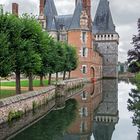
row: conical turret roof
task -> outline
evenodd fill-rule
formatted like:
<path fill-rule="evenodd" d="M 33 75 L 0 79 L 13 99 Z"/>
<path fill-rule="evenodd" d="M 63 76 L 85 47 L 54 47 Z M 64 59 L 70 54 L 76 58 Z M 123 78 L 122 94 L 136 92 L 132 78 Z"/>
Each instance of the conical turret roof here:
<path fill-rule="evenodd" d="M 116 33 L 115 28 L 112 17 L 110 9 L 108 0 L 100 0 L 96 13 L 93 23 L 93 34 L 108 33 Z"/>
<path fill-rule="evenodd" d="M 46 0 L 45 3 L 45 15 L 47 18 L 46 17 L 47 21 L 47 30 L 50 30 L 52 26 L 53 21 L 55 16 L 57 16 L 57 11 L 53 0 Z"/>
<path fill-rule="evenodd" d="M 80 27 L 80 18 L 82 10 L 83 9 L 81 0 L 78 0 L 77 3 L 74 13 L 70 27 L 70 29 L 79 29 Z"/>

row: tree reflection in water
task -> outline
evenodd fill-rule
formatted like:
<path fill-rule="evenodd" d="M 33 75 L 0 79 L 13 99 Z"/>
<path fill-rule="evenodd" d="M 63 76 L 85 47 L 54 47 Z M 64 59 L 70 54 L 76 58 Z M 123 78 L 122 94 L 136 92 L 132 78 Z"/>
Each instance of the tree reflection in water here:
<path fill-rule="evenodd" d="M 130 98 L 128 100 L 128 110 L 133 112 L 134 114 L 132 118 L 133 122 L 133 124 L 137 126 L 138 128 L 138 134 L 140 138 L 140 83 L 138 83 L 136 84 L 137 88 L 135 89 L 131 89 L 131 93 L 129 93 Z"/>
<path fill-rule="evenodd" d="M 76 116 L 77 107 L 77 103 L 75 99 L 71 99 L 66 102 L 66 105 L 64 109 L 56 111 L 53 111 L 50 113 L 40 121 L 35 124 L 24 131 L 22 132 L 14 138 L 12 139 L 15 140 L 46 140 L 57 140 L 61 139 L 61 135 L 62 136 L 64 132 L 71 123 L 72 122 L 75 120 Z"/>

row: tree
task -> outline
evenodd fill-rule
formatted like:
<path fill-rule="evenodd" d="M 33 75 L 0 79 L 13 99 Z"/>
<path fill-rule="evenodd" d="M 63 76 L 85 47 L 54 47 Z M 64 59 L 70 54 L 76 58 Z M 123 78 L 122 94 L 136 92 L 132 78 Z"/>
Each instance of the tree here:
<path fill-rule="evenodd" d="M 7 35 L 1 32 L 0 35 L 0 77 L 6 77 L 11 71 L 11 66 L 12 68 L 11 63 L 10 53 L 8 47 L 9 49 L 9 43 L 7 39 Z"/>
<path fill-rule="evenodd" d="M 56 48 L 56 44 L 52 37 L 51 36 L 49 42 L 50 46 L 49 44 L 46 51 L 48 52 L 46 56 L 46 62 L 47 72 L 49 75 L 48 85 L 49 84 L 51 84 L 51 76 L 54 72 L 55 74 L 56 62 L 56 54 L 57 56 Z"/>
<path fill-rule="evenodd" d="M 69 77 L 70 79 L 70 75 L 71 71 L 76 69 L 78 64 L 78 57 L 76 51 L 76 49 L 72 46 L 66 43 L 64 43 L 65 48 L 66 52 L 66 56 L 64 70 L 63 81 L 65 78 L 66 71 L 67 72 L 69 72 Z"/>
<path fill-rule="evenodd" d="M 57 82 L 58 80 L 58 73 L 63 71 L 65 67 L 66 53 L 64 46 L 62 42 L 56 42 L 56 51 L 55 66 L 56 80 Z"/>
<path fill-rule="evenodd" d="M 6 34 L 7 36 L 7 40 L 9 44 L 8 47 L 9 52 L 9 56 L 7 58 L 3 58 L 6 60 L 6 59 L 10 60 L 11 58 L 11 71 L 14 72 L 15 72 L 16 76 L 16 93 L 19 94 L 21 93 L 20 86 L 20 75 L 21 71 L 22 61 L 21 55 L 23 51 L 22 50 L 22 45 L 21 45 L 22 43 L 20 35 L 21 34 L 21 30 L 22 26 L 20 21 L 19 18 L 14 15 L 10 14 L 3 14 L 1 15 L 0 16 L 0 33 Z"/>
<path fill-rule="evenodd" d="M 134 73 L 139 72 L 140 70 L 140 19 L 138 19 L 138 34 L 133 36 L 132 41 L 133 46 L 134 48 L 128 51 L 128 56 L 129 70 Z"/>
<path fill-rule="evenodd" d="M 52 52 L 48 52 L 48 51 L 47 47 L 51 47 L 53 40 L 49 35 L 47 32 L 43 32 L 42 38 L 41 42 L 42 48 L 40 52 L 41 60 L 41 66 L 39 70 L 39 71 L 36 72 L 37 75 L 40 76 L 40 86 L 44 86 L 43 83 L 43 78 L 48 72 L 47 68 L 48 66 L 48 62 L 47 64 L 48 60 L 47 61 L 48 57 L 49 53 L 50 53 Z"/>
<path fill-rule="evenodd" d="M 26 59 L 23 60 L 24 66 L 23 64 L 22 70 L 29 78 L 29 90 L 32 91 L 33 89 L 33 74 L 34 74 L 40 69 L 41 65 L 41 55 L 40 57 L 42 50 L 42 44 L 41 44 L 43 32 L 41 27 L 39 23 L 36 20 L 34 16 L 30 16 L 26 14 L 25 14 L 20 18 L 22 26 L 21 32 L 21 36 L 24 46 L 24 50 L 27 50 L 25 51 L 24 52 L 24 56 L 26 56 Z"/>
<path fill-rule="evenodd" d="M 128 99 L 128 110 L 134 112 L 134 114 L 132 118 L 133 122 L 133 124 L 137 126 L 138 128 L 138 132 L 140 135 L 140 89 L 138 88 L 136 89 L 131 89 L 131 93 L 129 93 L 130 99 Z"/>

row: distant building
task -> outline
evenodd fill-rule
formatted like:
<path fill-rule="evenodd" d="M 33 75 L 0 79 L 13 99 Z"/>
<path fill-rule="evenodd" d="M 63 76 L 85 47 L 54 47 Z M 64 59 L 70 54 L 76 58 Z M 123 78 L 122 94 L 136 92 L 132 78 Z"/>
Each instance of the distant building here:
<path fill-rule="evenodd" d="M 128 64 L 129 63 L 125 62 L 124 63 L 118 62 L 118 71 L 119 73 L 123 73 L 128 72 Z"/>

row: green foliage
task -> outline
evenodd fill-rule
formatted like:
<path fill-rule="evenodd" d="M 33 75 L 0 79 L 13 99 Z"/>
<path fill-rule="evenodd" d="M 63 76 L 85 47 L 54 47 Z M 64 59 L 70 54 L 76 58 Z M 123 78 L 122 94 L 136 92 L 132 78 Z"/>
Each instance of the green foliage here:
<path fill-rule="evenodd" d="M 10 111 L 8 115 L 8 122 L 12 122 L 10 121 L 21 118 L 23 115 L 23 111 L 19 111 L 21 110 L 17 111 Z"/>
<path fill-rule="evenodd" d="M 12 140 L 22 140 L 26 138 L 28 140 L 32 140 L 30 139 L 37 140 L 45 140 L 43 139 L 50 140 L 56 140 L 60 138 L 61 140 L 61 138 L 69 126 L 75 119 L 76 118 L 77 104 L 76 100 L 72 99 L 71 99 L 67 101 L 66 104 L 65 108 L 61 110 L 55 111 L 50 112 L 48 115 L 38 122 L 18 135 Z M 45 131 L 42 131 L 43 130 Z"/>
<path fill-rule="evenodd" d="M 49 73 L 49 74 L 56 73 L 64 71 L 69 71 L 69 72 L 77 68 L 77 57 L 75 48 L 65 43 L 57 42 L 45 32 L 43 32 L 41 26 L 37 21 L 34 16 L 30 16 L 26 14 L 20 17 L 10 14 L 1 14 L 0 17 L 0 45 L 1 43 L 0 52 L 0 56 L 2 56 L 0 59 L 0 76 L 6 76 L 11 72 L 15 72 L 16 76 L 16 91 L 18 95 L 20 92 L 20 74 L 23 73 L 29 76 L 30 81 L 29 84 L 30 85 L 29 89 L 32 89 L 32 77 L 35 73 L 36 74 L 43 77 L 44 76 Z"/>
<path fill-rule="evenodd" d="M 55 42 L 55 47 L 56 45 L 55 49 L 56 53 L 55 62 L 55 72 L 62 72 L 63 71 L 65 67 L 66 53 L 64 48 L 63 43 L 59 42 Z"/>
<path fill-rule="evenodd" d="M 47 47 L 51 46 L 49 47 L 51 47 L 52 43 L 50 42 L 53 42 L 53 39 L 49 36 L 47 32 L 43 32 L 41 40 L 41 46 L 42 44 L 40 52 L 41 62 L 41 66 L 39 70 L 37 70 L 36 74 L 40 76 L 44 76 L 48 73 L 47 69 L 48 65 L 47 63 L 48 59 L 47 61 L 47 56 L 50 52 L 47 51 Z"/>
<path fill-rule="evenodd" d="M 64 70 L 66 71 L 70 71 L 75 70 L 78 64 L 78 57 L 76 51 L 76 50 L 73 46 L 69 45 L 66 43 L 64 43 L 64 44 L 66 55 L 65 65 Z"/>
<path fill-rule="evenodd" d="M 30 16 L 26 14 L 24 14 L 20 19 L 22 25 L 23 25 L 21 29 L 21 35 L 22 43 L 23 53 L 22 53 L 24 58 L 22 62 L 23 64 L 22 66 L 23 72 L 27 74 L 28 75 L 30 73 L 34 73 L 40 69 L 41 65 L 41 60 L 40 53 L 39 53 L 41 50 L 41 43 L 42 29 L 40 25 L 33 16 Z"/>
<path fill-rule="evenodd" d="M 9 44 L 7 39 L 7 35 L 1 32 L 0 35 L 0 76 L 3 77 L 7 76 L 11 71 L 11 58 L 9 57 L 10 55 L 9 49 L 7 48 L 9 48 Z"/>
<path fill-rule="evenodd" d="M 140 19 L 138 19 L 138 34 L 133 36 L 132 41 L 133 47 L 134 48 L 128 51 L 128 56 L 129 70 L 134 73 L 139 72 L 140 72 Z"/>
<path fill-rule="evenodd" d="M 137 88 L 135 89 L 131 89 L 131 93 L 129 93 L 130 98 L 128 100 L 128 110 L 133 112 L 134 114 L 132 118 L 133 122 L 133 124 L 137 126 L 138 128 L 139 133 L 138 131 L 139 134 L 140 132 L 140 82 L 138 79 L 139 82 L 136 82 L 136 84 Z M 138 77 L 139 79 L 139 74 Z"/>

